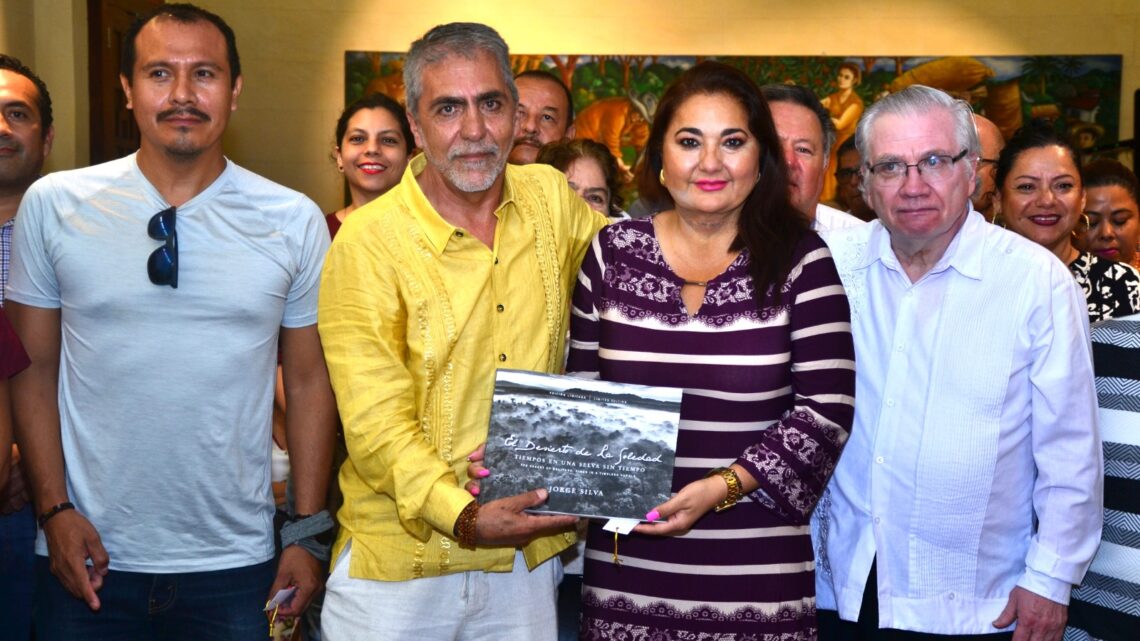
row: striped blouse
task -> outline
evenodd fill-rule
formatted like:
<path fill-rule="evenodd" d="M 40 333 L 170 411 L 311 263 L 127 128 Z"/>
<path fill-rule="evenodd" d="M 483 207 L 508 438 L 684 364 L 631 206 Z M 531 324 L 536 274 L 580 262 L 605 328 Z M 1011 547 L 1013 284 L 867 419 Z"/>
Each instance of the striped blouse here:
<path fill-rule="evenodd" d="M 1093 351 L 1099 409 L 1099 423 L 1104 451 L 1104 522 L 1101 544 L 1080 586 L 1072 592 L 1069 613 L 1069 625 L 1064 634 L 1065 641 L 1132 641 L 1140 637 L 1140 314 L 1100 323 L 1092 327 Z"/>
<path fill-rule="evenodd" d="M 586 554 L 581 638 L 738 639 L 749 633 L 759 638 L 814 639 L 814 564 L 807 520 L 837 460 L 852 423 L 855 377 L 847 300 L 826 245 L 811 232 L 801 241 L 778 303 L 770 290 L 758 309 L 745 251 L 719 276 L 709 281 L 701 308 L 690 318 L 679 296 L 683 282 L 665 262 L 650 219 L 617 223 L 600 232 L 584 262 L 573 302 L 568 370 L 609 380 L 684 388 L 673 491 L 703 477 L 710 468 L 738 463 L 760 482 L 760 488 L 731 510 L 707 513 L 686 535 L 671 537 L 630 535 L 619 542 L 620 567 L 612 563 L 613 537 L 591 523 Z"/>

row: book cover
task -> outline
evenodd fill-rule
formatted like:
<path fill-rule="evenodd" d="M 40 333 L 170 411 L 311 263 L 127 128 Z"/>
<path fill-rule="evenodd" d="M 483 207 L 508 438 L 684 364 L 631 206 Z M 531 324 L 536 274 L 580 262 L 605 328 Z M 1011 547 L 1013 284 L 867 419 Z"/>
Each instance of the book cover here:
<path fill-rule="evenodd" d="M 644 514 L 670 497 L 682 390 L 602 381 L 513 370 L 497 370 L 484 465 L 493 473 L 481 482 L 481 503 L 543 487 L 549 491 L 549 501 L 530 512 L 566 514 L 595 518 L 627 518 L 644 520 Z"/>

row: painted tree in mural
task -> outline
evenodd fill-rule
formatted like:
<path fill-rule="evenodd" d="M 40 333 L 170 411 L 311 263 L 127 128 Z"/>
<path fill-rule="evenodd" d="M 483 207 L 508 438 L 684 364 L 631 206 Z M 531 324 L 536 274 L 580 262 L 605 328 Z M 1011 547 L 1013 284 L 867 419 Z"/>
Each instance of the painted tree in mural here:
<path fill-rule="evenodd" d="M 577 55 L 567 55 L 563 56 L 557 55 L 551 55 L 547 57 L 555 66 L 558 71 L 558 74 L 563 83 L 568 87 L 572 86 L 573 75 L 579 56 Z"/>
<path fill-rule="evenodd" d="M 1059 58 L 1054 56 L 1031 56 L 1022 65 L 1022 73 L 1026 76 L 1036 77 L 1037 83 L 1037 94 L 1042 97 L 1048 95 L 1047 87 L 1051 80 L 1057 77 L 1062 71 L 1062 65 Z"/>

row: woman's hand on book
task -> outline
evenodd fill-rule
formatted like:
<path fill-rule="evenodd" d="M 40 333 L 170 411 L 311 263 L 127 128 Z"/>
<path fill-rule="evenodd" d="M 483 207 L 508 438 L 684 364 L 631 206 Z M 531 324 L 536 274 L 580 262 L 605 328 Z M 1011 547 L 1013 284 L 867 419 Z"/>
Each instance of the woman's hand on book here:
<path fill-rule="evenodd" d="M 646 517 L 650 517 L 656 511 L 658 519 L 654 519 L 652 523 L 643 523 L 635 527 L 634 531 L 638 533 L 663 536 L 681 534 L 690 530 L 697 520 L 721 502 L 727 494 L 727 488 L 724 481 L 719 477 L 707 477 L 688 484 L 667 501 L 655 507 Z"/>

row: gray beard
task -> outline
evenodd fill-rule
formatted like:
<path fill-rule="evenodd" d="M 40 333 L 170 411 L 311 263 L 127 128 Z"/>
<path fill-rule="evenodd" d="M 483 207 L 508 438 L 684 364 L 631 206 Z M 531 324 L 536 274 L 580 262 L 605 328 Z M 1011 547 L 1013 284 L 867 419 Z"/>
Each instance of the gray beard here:
<path fill-rule="evenodd" d="M 425 157 L 447 181 L 451 185 L 460 191 L 467 193 L 476 193 L 489 190 L 502 173 L 507 163 L 507 155 L 500 150 L 495 159 L 484 163 L 487 172 L 474 177 L 461 169 L 449 159 L 441 160 L 435 157 L 433 153 L 425 149 L 424 151 Z"/>

